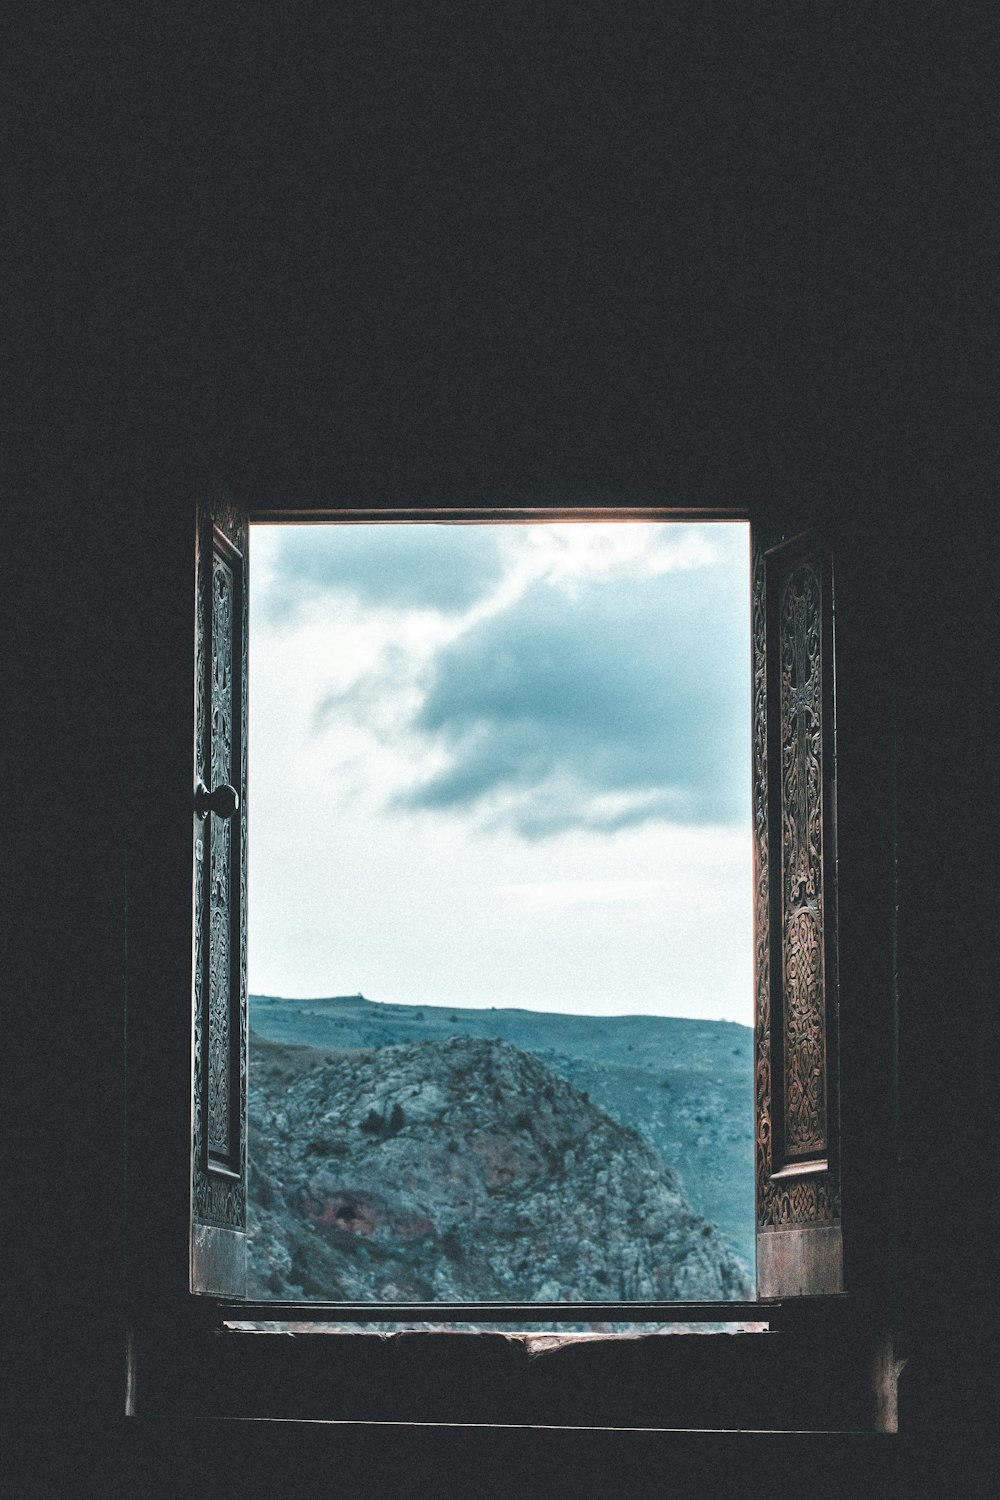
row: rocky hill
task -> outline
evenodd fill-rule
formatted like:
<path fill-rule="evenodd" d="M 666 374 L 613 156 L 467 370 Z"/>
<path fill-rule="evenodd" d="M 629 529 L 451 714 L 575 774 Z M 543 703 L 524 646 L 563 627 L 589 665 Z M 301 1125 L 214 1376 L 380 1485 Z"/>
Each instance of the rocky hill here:
<path fill-rule="evenodd" d="M 747 1272 L 715 1227 L 693 1209 L 676 1174 L 640 1134 L 616 1121 L 539 1059 L 503 1041 L 469 1037 L 370 1048 L 334 1049 L 278 1043 L 254 1036 L 250 1126 L 251 1184 L 250 1295 L 334 1300 L 471 1301 L 739 1299 L 751 1294 Z"/>
<path fill-rule="evenodd" d="M 684 1190 L 695 1210 L 716 1225 L 741 1260 L 752 1267 L 754 1254 L 753 1064 L 751 1028 L 733 1023 L 642 1015 L 597 1016 L 551 1013 L 512 1008 L 460 1008 L 377 1003 L 357 994 L 317 999 L 287 999 L 252 995 L 249 1007 L 254 1032 L 275 1041 L 329 1049 L 366 1049 L 463 1036 L 502 1040 L 534 1056 L 618 1122 L 638 1130 L 679 1176 Z M 251 1057 L 251 1086 L 257 1076 Z"/>

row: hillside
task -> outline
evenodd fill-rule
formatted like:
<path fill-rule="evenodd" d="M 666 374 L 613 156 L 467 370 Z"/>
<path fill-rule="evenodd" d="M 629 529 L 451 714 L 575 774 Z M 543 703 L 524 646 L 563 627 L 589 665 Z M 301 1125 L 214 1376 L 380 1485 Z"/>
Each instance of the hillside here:
<path fill-rule="evenodd" d="M 693 1210 L 675 1173 L 640 1135 L 615 1121 L 538 1059 L 505 1042 L 467 1037 L 349 1050 L 291 1046 L 255 1037 L 251 1116 L 251 1295 L 338 1300 L 470 1301 L 739 1299 L 751 1292 L 746 1272 L 713 1225 Z"/>
<path fill-rule="evenodd" d="M 637 1129 L 678 1176 L 692 1207 L 717 1227 L 745 1265 L 754 1265 L 754 1216 L 752 1096 L 752 1031 L 734 1023 L 651 1016 L 592 1017 L 512 1009 L 470 1009 L 382 1004 L 354 995 L 315 999 L 250 998 L 251 1025 L 257 1035 L 277 1042 L 328 1049 L 367 1049 L 462 1036 L 500 1040 L 536 1057 L 620 1124 Z M 251 1055 L 251 1085 L 258 1078 Z"/>

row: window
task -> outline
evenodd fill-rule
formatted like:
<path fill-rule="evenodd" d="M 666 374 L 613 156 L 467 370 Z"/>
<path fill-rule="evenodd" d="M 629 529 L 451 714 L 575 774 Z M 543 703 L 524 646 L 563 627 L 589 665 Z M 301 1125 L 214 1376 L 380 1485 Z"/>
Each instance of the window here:
<path fill-rule="evenodd" d="M 751 1300 L 754 1256 L 751 925 L 749 547 L 746 523 L 582 522 L 252 527 L 250 757 L 248 1291 L 252 1299 L 417 1303 Z"/>
<path fill-rule="evenodd" d="M 195 818 L 197 918 L 189 929 L 195 962 L 194 1066 L 194 1153 L 191 1164 L 190 1283 L 177 1284 L 177 1212 L 168 1213 L 170 1244 L 133 1252 L 173 1278 L 168 1296 L 154 1270 L 140 1299 L 160 1312 L 145 1315 L 144 1360 L 150 1385 L 213 1411 L 285 1409 L 294 1383 L 297 1414 L 319 1414 L 306 1391 L 308 1370 L 338 1368 L 339 1414 L 448 1420 L 617 1420 L 669 1425 L 774 1425 L 775 1381 L 783 1392 L 779 1425 L 866 1425 L 868 1350 L 836 1301 L 844 1286 L 840 1207 L 838 979 L 834 941 L 836 804 L 834 795 L 831 571 L 823 547 L 813 534 L 786 539 L 791 528 L 753 518 L 754 778 L 756 1005 L 755 1068 L 759 1295 L 768 1300 L 768 1323 L 797 1330 L 792 1340 L 694 1340 L 711 1351 L 712 1376 L 693 1377 L 695 1354 L 679 1352 L 687 1340 L 662 1340 L 653 1365 L 646 1340 L 617 1342 L 613 1350 L 573 1356 L 590 1361 L 586 1398 L 579 1400 L 579 1363 L 568 1385 L 553 1364 L 545 1378 L 510 1369 L 502 1379 L 457 1376 L 465 1359 L 494 1369 L 505 1360 L 493 1340 L 413 1343 L 394 1354 L 351 1338 L 294 1342 L 275 1354 L 275 1341 L 227 1337 L 205 1345 L 196 1330 L 277 1313 L 244 1301 L 246 1256 L 246 1017 L 244 889 L 245 800 L 236 816 Z M 199 536 L 197 776 L 214 789 L 243 763 L 245 709 L 247 516 L 229 503 L 206 506 Z M 165 1088 L 144 1107 L 152 1141 L 176 1140 L 176 1104 L 172 1125 L 157 1117 Z M 413 1378 L 386 1386 L 372 1371 L 388 1359 L 409 1363 Z M 180 1310 L 193 1332 L 182 1357 L 163 1329 Z M 146 1197 L 146 1225 L 162 1220 L 163 1173 Z M 676 1305 L 676 1319 L 717 1320 L 718 1307 Z M 650 1371 L 642 1397 L 612 1370 Z M 543 1321 L 567 1320 L 565 1308 L 533 1307 Z M 660 1305 L 628 1308 L 636 1321 L 661 1315 Z M 276 1385 L 260 1378 L 262 1366 L 284 1371 Z M 854 1260 L 854 1285 L 864 1285 L 864 1260 Z M 672 1371 L 666 1408 L 661 1378 Z M 254 1391 L 243 1376 L 257 1366 Z M 711 1406 L 720 1380 L 727 1394 Z M 302 1320 L 302 1307 L 280 1310 Z"/>

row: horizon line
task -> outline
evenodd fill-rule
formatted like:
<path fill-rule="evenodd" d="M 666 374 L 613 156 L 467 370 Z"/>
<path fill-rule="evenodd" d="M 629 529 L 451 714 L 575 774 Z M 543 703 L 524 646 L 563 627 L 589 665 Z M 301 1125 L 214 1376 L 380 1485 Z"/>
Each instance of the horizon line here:
<path fill-rule="evenodd" d="M 327 1001 L 362 1001 L 372 1005 L 419 1010 L 498 1012 L 524 1012 L 534 1015 L 546 1015 L 576 1019 L 671 1019 L 738 1026 L 753 1031 L 753 1022 L 743 1022 L 721 1017 L 717 1018 L 655 1012 L 581 1012 L 538 1009 L 530 1006 L 443 1004 L 436 1002 L 396 1001 L 377 1000 L 358 992 L 310 996 L 278 995 L 248 990 L 248 1000 L 259 999 L 290 1003 L 319 1003 Z"/>

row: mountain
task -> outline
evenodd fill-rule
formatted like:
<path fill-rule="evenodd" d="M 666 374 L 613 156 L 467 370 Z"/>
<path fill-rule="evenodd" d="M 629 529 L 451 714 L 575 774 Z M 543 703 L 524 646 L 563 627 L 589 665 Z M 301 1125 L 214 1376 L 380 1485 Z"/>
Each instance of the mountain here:
<path fill-rule="evenodd" d="M 425 1301 L 674 1300 L 737 1299 L 751 1295 L 747 1272 L 716 1229 L 692 1208 L 676 1174 L 642 1136 L 612 1118 L 537 1058 L 503 1041 L 463 1037 L 379 1047 L 334 1050 L 277 1043 L 255 1036 L 250 1118 L 251 1192 L 250 1294 L 332 1300 Z"/>
<path fill-rule="evenodd" d="M 365 1049 L 465 1036 L 501 1040 L 536 1057 L 616 1121 L 639 1131 L 676 1173 L 694 1210 L 716 1225 L 738 1257 L 750 1267 L 754 1262 L 753 1036 L 750 1028 L 733 1023 L 642 1015 L 604 1016 L 572 1015 L 517 1009 L 463 1009 L 378 1003 L 357 995 L 310 999 L 251 996 L 251 1024 L 258 1035 L 275 1041 L 330 1049 Z M 251 1053 L 251 1088 L 258 1076 Z"/>

